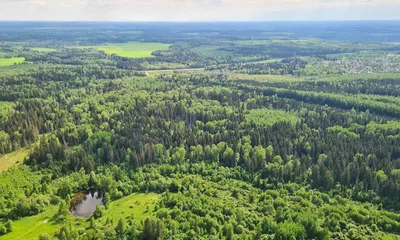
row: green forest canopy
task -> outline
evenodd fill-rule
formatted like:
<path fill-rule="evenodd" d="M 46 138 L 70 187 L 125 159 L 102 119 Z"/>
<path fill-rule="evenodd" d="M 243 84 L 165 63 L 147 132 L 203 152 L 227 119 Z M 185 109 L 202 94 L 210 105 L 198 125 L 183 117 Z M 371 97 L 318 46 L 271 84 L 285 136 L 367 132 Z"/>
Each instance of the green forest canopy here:
<path fill-rule="evenodd" d="M 1 59 L 26 59 L 20 64 L 2 66 L 0 73 L 0 210 L 0 239 L 302 239 L 398 239 L 400 234 L 400 107 L 400 79 L 398 63 L 399 46 L 390 42 L 399 42 L 400 34 L 385 23 L 375 31 L 390 30 L 391 35 L 381 39 L 360 23 L 343 23 L 341 29 L 312 23 L 294 24 L 288 30 L 286 23 L 252 24 L 244 31 L 234 24 L 145 25 L 115 23 L 101 24 L 81 23 L 85 29 L 64 23 L 0 23 Z M 104 192 L 103 206 L 96 206 L 90 218 L 77 218 L 70 214 L 71 199 L 90 190 Z M 354 35 L 354 25 L 359 31 Z"/>

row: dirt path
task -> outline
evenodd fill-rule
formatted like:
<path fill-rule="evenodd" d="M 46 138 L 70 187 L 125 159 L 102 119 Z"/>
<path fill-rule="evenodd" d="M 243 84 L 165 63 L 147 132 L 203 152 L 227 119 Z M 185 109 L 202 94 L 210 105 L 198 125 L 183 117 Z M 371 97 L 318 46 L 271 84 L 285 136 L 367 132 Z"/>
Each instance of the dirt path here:
<path fill-rule="evenodd" d="M 47 220 L 44 221 L 36 225 L 32 228 L 27 231 L 23 234 L 16 238 L 14 239 L 17 240 L 18 240 L 22 238 L 37 228 L 43 224 L 45 224 L 49 221 Z"/>
<path fill-rule="evenodd" d="M 205 68 L 186 68 L 184 69 L 175 69 L 159 70 L 144 70 L 147 76 L 149 73 L 156 72 L 172 72 L 176 71 L 179 72 L 194 71 L 205 70 Z"/>

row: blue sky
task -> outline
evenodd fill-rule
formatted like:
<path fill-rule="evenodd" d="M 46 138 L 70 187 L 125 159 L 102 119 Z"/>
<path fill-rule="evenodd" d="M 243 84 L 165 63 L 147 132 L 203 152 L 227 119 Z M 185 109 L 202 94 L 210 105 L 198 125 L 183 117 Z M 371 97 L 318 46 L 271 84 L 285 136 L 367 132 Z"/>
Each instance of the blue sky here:
<path fill-rule="evenodd" d="M 333 20 L 400 20 L 400 0 L 0 0 L 0 20 L 46 20 L 69 21 L 281 21 L 304 20 L 308 21 Z"/>

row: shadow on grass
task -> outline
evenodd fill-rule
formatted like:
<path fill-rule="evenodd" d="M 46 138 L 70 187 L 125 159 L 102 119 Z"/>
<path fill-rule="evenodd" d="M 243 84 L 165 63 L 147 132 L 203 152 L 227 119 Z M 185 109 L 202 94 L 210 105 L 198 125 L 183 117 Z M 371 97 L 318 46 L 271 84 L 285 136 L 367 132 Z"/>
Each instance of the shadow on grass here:
<path fill-rule="evenodd" d="M 57 214 L 52 217 L 50 218 L 47 218 L 47 222 L 51 224 L 52 225 L 58 225 L 63 223 L 66 222 L 67 218 L 68 217 L 65 217 L 61 216 Z"/>

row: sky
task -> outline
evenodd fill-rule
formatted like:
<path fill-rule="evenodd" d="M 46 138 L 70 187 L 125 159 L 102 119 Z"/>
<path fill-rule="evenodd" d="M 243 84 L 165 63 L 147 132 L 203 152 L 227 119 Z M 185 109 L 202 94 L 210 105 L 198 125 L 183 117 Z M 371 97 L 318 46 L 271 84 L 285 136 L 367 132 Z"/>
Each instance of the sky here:
<path fill-rule="evenodd" d="M 0 0 L 0 20 L 23 20 L 46 21 L 300 21 L 354 20 L 400 20 L 400 0 Z"/>

